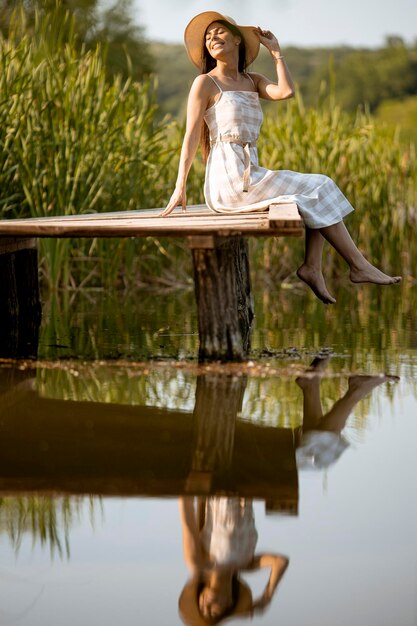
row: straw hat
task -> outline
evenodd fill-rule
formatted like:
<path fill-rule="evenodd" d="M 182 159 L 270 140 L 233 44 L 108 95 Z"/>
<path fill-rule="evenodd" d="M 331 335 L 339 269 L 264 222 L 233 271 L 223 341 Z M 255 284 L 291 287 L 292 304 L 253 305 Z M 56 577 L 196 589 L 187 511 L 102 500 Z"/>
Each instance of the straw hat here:
<path fill-rule="evenodd" d="M 179 609 L 183 622 L 188 626 L 207 626 L 210 622 L 201 615 L 198 604 L 198 597 L 199 580 L 193 579 L 185 585 L 179 600 Z M 238 596 L 236 604 L 231 612 L 224 619 L 220 619 L 220 622 L 231 619 L 240 615 L 249 615 L 253 607 L 252 595 L 250 589 L 247 584 L 238 579 Z"/>
<path fill-rule="evenodd" d="M 250 65 L 258 55 L 260 46 L 260 42 L 258 37 L 254 32 L 254 26 L 240 26 L 230 17 L 214 11 L 207 11 L 197 15 L 190 21 L 185 30 L 184 37 L 185 46 L 190 59 L 200 70 L 203 44 L 206 30 L 211 23 L 217 21 L 222 20 L 227 22 L 239 29 L 244 41 L 246 49 L 246 65 Z"/>

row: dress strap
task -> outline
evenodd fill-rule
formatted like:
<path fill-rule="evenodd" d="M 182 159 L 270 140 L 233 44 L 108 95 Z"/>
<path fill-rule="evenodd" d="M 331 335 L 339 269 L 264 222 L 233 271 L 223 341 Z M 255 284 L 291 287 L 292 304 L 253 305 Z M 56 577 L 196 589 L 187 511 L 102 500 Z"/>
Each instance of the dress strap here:
<path fill-rule="evenodd" d="M 209 74 L 206 75 L 209 76 L 213 81 L 219 90 L 221 94 L 222 92 L 223 94 L 223 91 L 218 83 L 215 79 L 214 77 Z"/>
<path fill-rule="evenodd" d="M 245 75 L 249 78 L 252 83 L 253 87 L 254 87 L 255 91 L 257 91 L 256 86 L 253 79 L 252 78 L 249 73 L 246 72 Z"/>

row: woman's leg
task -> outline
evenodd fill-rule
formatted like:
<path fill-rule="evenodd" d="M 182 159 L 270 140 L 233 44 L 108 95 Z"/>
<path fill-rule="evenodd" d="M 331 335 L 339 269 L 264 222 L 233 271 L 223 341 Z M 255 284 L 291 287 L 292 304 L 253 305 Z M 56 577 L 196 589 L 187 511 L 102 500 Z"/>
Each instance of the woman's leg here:
<path fill-rule="evenodd" d="M 344 396 L 336 402 L 332 408 L 324 416 L 320 398 L 320 387 L 322 376 L 319 375 L 326 369 L 329 358 L 315 358 L 308 371 L 317 375 L 303 375 L 297 378 L 296 382 L 303 392 L 303 432 L 310 430 L 325 430 L 340 433 L 343 429 L 349 416 L 356 404 L 378 386 L 385 382 L 399 380 L 398 376 L 382 375 L 371 376 L 361 375 L 355 375 L 349 376 L 348 389 Z"/>
<path fill-rule="evenodd" d="M 373 389 L 385 382 L 390 381 L 398 380 L 398 377 L 387 375 L 354 375 L 349 377 L 348 389 L 344 396 L 336 402 L 329 412 L 322 417 L 319 429 L 334 432 L 338 434 L 342 431 L 350 414 L 357 403 L 370 393 Z"/>
<path fill-rule="evenodd" d="M 369 263 L 358 249 L 352 239 L 343 221 L 341 221 L 333 225 L 319 229 L 322 235 L 336 250 L 344 259 L 348 263 L 350 270 L 350 278 L 352 282 L 357 283 L 367 282 L 384 285 L 399 283 L 402 280 L 400 276 L 391 277 L 387 275 Z"/>
<path fill-rule="evenodd" d="M 315 430 L 319 429 L 321 421 L 323 417 L 323 413 L 320 396 L 320 385 L 321 379 L 317 376 L 313 377 L 301 376 L 296 379 L 296 382 L 303 392 L 303 432 L 310 430 Z"/>
<path fill-rule="evenodd" d="M 321 268 L 324 239 L 319 230 L 310 228 L 306 226 L 305 231 L 305 257 L 304 262 L 297 271 L 297 276 L 307 284 L 312 289 L 316 296 L 326 304 L 332 304 L 336 302 L 335 298 L 328 292 L 324 279 Z"/>

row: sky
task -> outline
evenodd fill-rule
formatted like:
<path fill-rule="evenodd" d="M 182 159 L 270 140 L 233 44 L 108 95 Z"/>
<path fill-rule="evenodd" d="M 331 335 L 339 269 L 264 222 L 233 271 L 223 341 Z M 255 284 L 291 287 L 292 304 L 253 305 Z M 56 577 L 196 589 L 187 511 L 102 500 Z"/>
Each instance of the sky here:
<path fill-rule="evenodd" d="M 408 43 L 413 43 L 417 38 L 417 0 L 228 0 L 207 2 L 203 0 L 134 0 L 136 21 L 144 27 L 149 40 L 182 43 L 185 26 L 194 15 L 207 10 L 214 10 L 234 18 L 239 25 L 258 25 L 273 32 L 283 46 L 293 45 L 309 47 L 314 46 L 324 47 L 344 44 L 356 47 L 377 47 L 383 45 L 387 35 L 399 35 Z"/>

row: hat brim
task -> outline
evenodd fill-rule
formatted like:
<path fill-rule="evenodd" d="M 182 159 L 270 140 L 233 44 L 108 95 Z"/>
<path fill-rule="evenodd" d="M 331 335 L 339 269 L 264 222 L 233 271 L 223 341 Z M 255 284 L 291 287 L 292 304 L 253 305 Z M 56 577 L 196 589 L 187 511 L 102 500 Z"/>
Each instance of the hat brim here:
<path fill-rule="evenodd" d="M 197 593 L 198 595 L 199 581 L 192 578 L 185 586 L 181 594 L 179 601 L 179 609 L 183 622 L 188 626 L 206 626 L 209 622 L 203 618 L 199 610 Z M 231 614 L 228 615 L 226 619 L 242 615 L 249 614 L 252 609 L 253 604 L 251 591 L 247 584 L 240 580 L 238 580 L 239 589 L 237 602 Z"/>
<path fill-rule="evenodd" d="M 202 55 L 205 33 L 209 25 L 213 22 L 221 20 L 229 23 L 234 27 L 238 28 L 244 40 L 246 51 L 246 65 L 249 66 L 259 54 L 260 42 L 254 31 L 255 26 L 243 26 L 233 23 L 229 17 L 214 11 L 207 11 L 197 15 L 190 21 L 185 30 L 184 35 L 184 42 L 190 60 L 200 69 L 202 64 Z"/>

